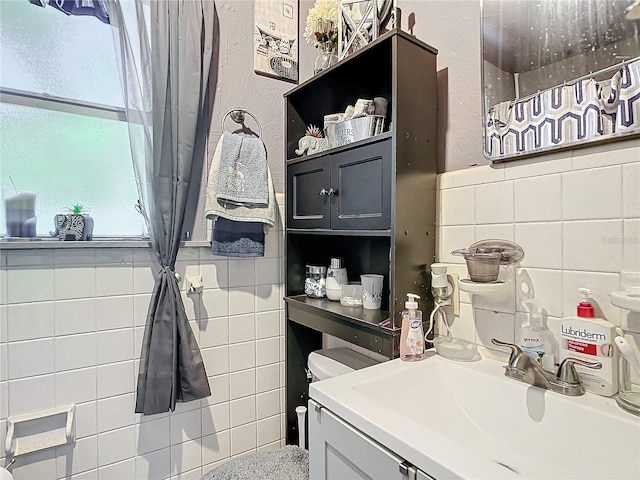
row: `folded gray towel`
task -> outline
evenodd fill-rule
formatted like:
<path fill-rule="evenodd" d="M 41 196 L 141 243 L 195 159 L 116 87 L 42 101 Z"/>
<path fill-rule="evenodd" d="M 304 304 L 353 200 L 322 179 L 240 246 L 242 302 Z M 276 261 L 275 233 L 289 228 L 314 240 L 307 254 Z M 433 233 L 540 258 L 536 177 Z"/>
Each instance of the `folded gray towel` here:
<path fill-rule="evenodd" d="M 309 480 L 309 465 L 308 452 L 304 449 L 290 445 L 276 451 L 255 453 L 232 459 L 205 474 L 201 480 Z"/>
<path fill-rule="evenodd" d="M 225 132 L 223 136 L 222 150 L 218 174 L 216 197 L 222 204 L 229 203 L 238 205 L 258 207 L 267 206 L 269 201 L 268 180 L 268 170 L 266 152 L 264 144 L 260 138 L 251 138 Z"/>

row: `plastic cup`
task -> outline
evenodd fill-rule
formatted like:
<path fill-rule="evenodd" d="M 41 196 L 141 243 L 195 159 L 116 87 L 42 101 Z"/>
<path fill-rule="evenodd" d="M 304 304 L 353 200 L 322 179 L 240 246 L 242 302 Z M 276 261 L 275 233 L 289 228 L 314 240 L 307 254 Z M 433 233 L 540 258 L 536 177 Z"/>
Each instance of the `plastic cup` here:
<path fill-rule="evenodd" d="M 13 189 L 3 189 L 2 193 L 5 210 L 6 234 L 9 237 L 36 237 L 36 217 L 35 213 L 36 209 L 37 192 L 22 190 L 17 190 Z"/>
<path fill-rule="evenodd" d="M 363 308 L 373 310 L 381 308 L 383 281 L 383 275 L 373 274 L 365 274 L 361 276 L 362 290 Z"/>

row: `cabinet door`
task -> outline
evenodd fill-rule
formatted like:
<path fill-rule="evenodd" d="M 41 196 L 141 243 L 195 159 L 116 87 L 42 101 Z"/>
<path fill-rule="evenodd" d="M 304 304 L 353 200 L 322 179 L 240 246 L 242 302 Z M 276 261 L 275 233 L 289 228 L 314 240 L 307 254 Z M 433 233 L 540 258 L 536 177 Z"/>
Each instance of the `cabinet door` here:
<path fill-rule="evenodd" d="M 331 198 L 332 207 L 331 218 L 331 228 L 356 230 L 361 229 L 389 229 L 391 224 L 391 138 L 384 141 L 342 152 L 332 156 L 331 164 L 332 168 L 331 175 L 332 187 L 335 193 Z"/>
<path fill-rule="evenodd" d="M 330 197 L 327 193 L 330 188 L 330 159 L 326 157 L 321 157 L 312 160 L 300 162 L 287 167 L 287 204 L 288 228 L 330 228 Z"/>
<path fill-rule="evenodd" d="M 310 399 L 308 412 L 309 418 L 309 446 L 310 480 L 371 480 L 375 479 L 396 480 L 415 480 L 416 471 L 415 467 L 401 468 L 404 460 L 371 439 L 341 419 L 325 408 L 316 408 L 317 403 Z"/>

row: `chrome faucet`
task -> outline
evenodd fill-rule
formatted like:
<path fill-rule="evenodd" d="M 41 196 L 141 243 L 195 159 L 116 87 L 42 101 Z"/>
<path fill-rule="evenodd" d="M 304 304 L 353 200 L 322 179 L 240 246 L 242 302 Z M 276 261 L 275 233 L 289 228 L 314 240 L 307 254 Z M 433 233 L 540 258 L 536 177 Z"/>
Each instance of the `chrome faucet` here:
<path fill-rule="evenodd" d="M 536 360 L 524 353 L 518 346 L 492 338 L 492 344 L 507 347 L 511 350 L 509 361 L 505 368 L 505 376 L 528 384 L 559 393 L 570 396 L 579 396 L 584 394 L 585 390 L 580 382 L 574 365 L 578 364 L 582 366 L 594 369 L 598 369 L 602 368 L 602 364 L 598 362 L 589 362 L 574 358 L 566 358 L 560 365 L 557 374 L 544 370 Z"/>

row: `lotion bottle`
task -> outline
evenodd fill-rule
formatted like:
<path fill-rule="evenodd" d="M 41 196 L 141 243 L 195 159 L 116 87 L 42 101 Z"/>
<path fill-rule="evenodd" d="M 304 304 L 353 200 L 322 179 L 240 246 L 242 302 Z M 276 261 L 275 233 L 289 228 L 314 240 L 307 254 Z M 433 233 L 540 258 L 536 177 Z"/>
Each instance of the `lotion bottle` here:
<path fill-rule="evenodd" d="M 569 357 L 581 359 L 590 362 L 598 362 L 602 364 L 601 369 L 592 369 L 579 365 L 575 365 L 578 376 L 586 391 L 605 396 L 611 396 L 618 392 L 618 353 L 613 344 L 616 336 L 616 330 L 613 324 L 603 319 L 596 318 L 594 308 L 588 300 L 591 290 L 580 287 L 579 291 L 583 298 L 577 308 L 577 316 L 564 318 L 560 324 L 561 330 L 560 357 L 561 361 Z"/>
<path fill-rule="evenodd" d="M 401 313 L 402 317 L 402 321 L 400 343 L 400 358 L 405 361 L 415 361 L 424 359 L 424 335 L 422 325 L 422 311 L 418 309 L 417 299 L 421 297 L 411 293 L 406 294 L 408 298 L 405 304 L 405 310 Z"/>

